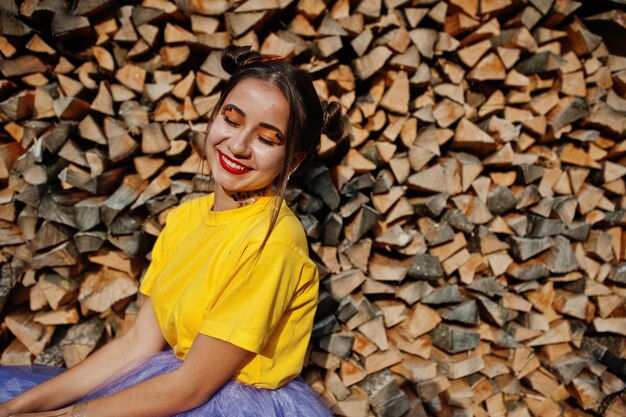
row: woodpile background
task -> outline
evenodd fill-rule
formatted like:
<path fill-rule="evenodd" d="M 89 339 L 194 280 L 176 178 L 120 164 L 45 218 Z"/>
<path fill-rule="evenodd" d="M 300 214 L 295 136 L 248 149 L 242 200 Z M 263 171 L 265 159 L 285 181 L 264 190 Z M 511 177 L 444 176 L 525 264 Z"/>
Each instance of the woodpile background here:
<path fill-rule="evenodd" d="M 303 222 L 323 279 L 309 364 L 302 374 L 339 416 L 490 416 L 495 417 L 625 415 L 626 337 L 626 141 L 626 15 L 622 1 L 526 0 L 242 0 L 146 0 L 139 2 L 100 0 L 0 0 L 0 254 L 1 364 L 74 365 L 99 346 L 127 329 L 135 318 L 137 286 L 152 246 L 171 207 L 208 191 L 211 183 L 197 150 L 225 74 L 219 65 L 220 50 L 230 43 L 252 45 L 263 53 L 287 56 L 311 72 L 322 97 L 339 100 L 345 108 L 350 147 L 332 165 L 315 167 L 287 199 Z M 336 145 L 324 139 L 324 151 Z"/>

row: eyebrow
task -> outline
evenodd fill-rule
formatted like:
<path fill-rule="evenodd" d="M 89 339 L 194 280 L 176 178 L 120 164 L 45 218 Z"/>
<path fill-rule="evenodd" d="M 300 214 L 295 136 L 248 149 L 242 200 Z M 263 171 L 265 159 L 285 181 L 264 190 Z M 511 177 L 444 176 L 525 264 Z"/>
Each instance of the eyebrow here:
<path fill-rule="evenodd" d="M 259 125 L 262 127 L 272 130 L 276 131 L 280 136 L 281 141 L 284 140 L 284 135 L 280 129 L 273 125 L 263 122 L 262 121 Z M 224 110 L 227 107 L 231 107 L 232 109 L 243 117 L 247 117 L 246 116 L 245 112 L 235 105 L 229 103 L 224 106 Z"/>

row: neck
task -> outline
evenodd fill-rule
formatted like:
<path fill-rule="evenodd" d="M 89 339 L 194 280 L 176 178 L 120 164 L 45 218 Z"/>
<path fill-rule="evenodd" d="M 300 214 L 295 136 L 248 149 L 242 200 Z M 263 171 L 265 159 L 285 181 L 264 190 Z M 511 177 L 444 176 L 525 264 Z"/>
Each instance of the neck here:
<path fill-rule="evenodd" d="M 212 211 L 222 211 L 241 207 L 252 204 L 260 197 L 266 195 L 268 187 L 259 190 L 247 191 L 236 191 L 226 190 L 219 186 L 216 186 Z"/>

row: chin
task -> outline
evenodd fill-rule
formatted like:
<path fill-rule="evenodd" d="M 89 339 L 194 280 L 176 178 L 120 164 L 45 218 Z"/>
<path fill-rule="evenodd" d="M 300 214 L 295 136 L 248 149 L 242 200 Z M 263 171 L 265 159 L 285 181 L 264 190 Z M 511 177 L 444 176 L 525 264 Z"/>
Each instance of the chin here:
<path fill-rule="evenodd" d="M 215 184 L 227 191 L 250 191 L 258 189 L 264 187 L 256 187 L 245 182 L 239 181 L 233 181 L 232 179 L 226 178 L 220 177 L 222 178 L 216 176 L 214 179 Z"/>
<path fill-rule="evenodd" d="M 217 178 L 214 179 L 216 185 L 227 191 L 242 191 L 249 187 L 247 187 L 239 182 L 235 182 Z"/>

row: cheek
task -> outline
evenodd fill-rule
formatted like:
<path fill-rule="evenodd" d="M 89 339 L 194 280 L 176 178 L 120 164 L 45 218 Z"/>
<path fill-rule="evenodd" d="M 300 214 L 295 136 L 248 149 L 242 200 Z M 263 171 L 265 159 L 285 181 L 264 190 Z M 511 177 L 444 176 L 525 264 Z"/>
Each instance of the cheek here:
<path fill-rule="evenodd" d="M 282 169 L 285 163 L 285 154 L 283 153 L 278 158 L 277 157 L 276 168 L 279 173 Z"/>
<path fill-rule="evenodd" d="M 257 151 L 258 160 L 263 162 L 264 167 L 269 171 L 277 175 L 281 171 L 284 164 L 285 158 L 285 154 L 284 149 L 277 149 L 270 148 L 266 149 L 261 149 Z"/>
<path fill-rule="evenodd" d="M 222 124 L 218 123 L 214 123 L 211 127 L 205 138 L 205 147 L 209 147 L 214 145 L 220 142 L 224 137 L 226 133 L 226 129 Z"/>
<path fill-rule="evenodd" d="M 280 154 L 275 156 L 272 161 L 274 171 L 277 176 L 282 170 L 285 163 L 285 157 L 284 152 Z"/>

